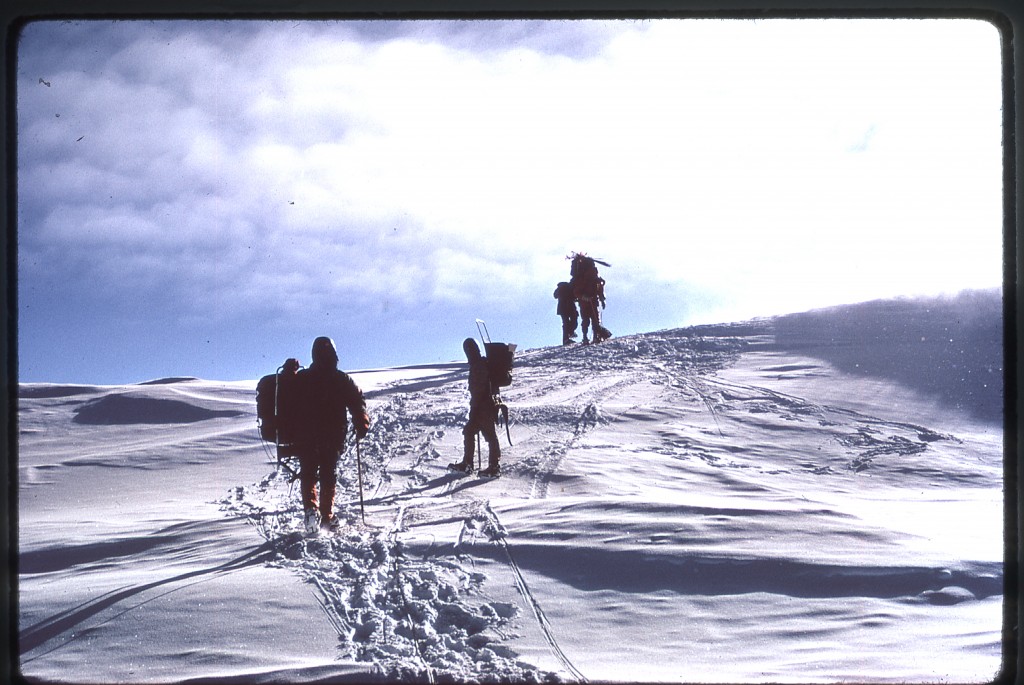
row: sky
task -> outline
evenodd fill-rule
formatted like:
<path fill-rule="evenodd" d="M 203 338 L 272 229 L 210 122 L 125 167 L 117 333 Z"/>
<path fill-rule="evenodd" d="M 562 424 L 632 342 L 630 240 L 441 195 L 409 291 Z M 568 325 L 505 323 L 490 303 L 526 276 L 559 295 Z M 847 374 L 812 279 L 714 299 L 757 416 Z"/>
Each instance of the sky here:
<path fill-rule="evenodd" d="M 976 19 L 670 19 L 651 20 L 136 20 L 36 21 L 23 27 L 16 63 L 18 375 L 21 382 L 123 384 L 173 376 L 226 380 L 257 379 L 293 356 L 308 365 L 313 338 L 330 335 L 347 370 L 462 359 L 461 343 L 484 319 L 491 337 L 527 348 L 560 343 L 553 288 L 570 275 L 567 255 L 578 250 L 607 261 L 605 325 L 616 335 L 751 318 L 887 297 L 941 295 L 1002 285 L 1001 37 L 995 26 Z"/>

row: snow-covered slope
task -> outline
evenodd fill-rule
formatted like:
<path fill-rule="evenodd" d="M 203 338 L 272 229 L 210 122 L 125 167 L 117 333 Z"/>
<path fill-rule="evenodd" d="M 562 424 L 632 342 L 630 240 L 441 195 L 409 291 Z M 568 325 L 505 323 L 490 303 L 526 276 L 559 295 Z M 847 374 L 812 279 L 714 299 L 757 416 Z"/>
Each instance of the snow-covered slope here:
<path fill-rule="evenodd" d="M 695 681 L 699 682 L 986 681 L 1001 669 L 1003 427 L 994 417 L 961 410 L 942 393 L 874 373 L 845 373 L 827 361 L 827 343 L 795 339 L 793 320 L 777 340 L 781 319 L 626 336 L 596 346 L 526 350 L 517 359 L 514 384 L 502 394 L 512 413 L 511 447 L 502 434 L 504 476 L 497 480 L 454 477 L 444 467 L 460 455 L 467 400 L 464 364 L 354 373 L 367 395 L 374 424 L 361 445 L 366 524 L 361 519 L 354 447 L 339 470 L 341 514 L 349 524 L 339 535 L 302 536 L 297 490 L 256 435 L 252 383 L 222 383 L 183 378 L 120 388 L 23 384 L 20 393 L 20 640 L 22 673 L 49 681 L 132 682 L 204 679 L 305 682 L 322 679 Z"/>

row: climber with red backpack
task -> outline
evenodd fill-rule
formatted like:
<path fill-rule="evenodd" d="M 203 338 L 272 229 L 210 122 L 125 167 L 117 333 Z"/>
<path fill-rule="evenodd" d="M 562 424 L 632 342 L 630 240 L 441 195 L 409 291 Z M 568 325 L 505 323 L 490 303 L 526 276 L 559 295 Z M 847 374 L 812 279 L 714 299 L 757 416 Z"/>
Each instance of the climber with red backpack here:
<path fill-rule="evenodd" d="M 599 275 L 597 264 L 610 267 L 608 263 L 588 256 L 584 253 L 575 253 L 570 256 L 572 260 L 570 270 L 571 278 L 570 283 L 574 296 L 578 302 L 582 319 L 583 343 L 588 343 L 588 327 L 593 326 L 593 342 L 598 343 L 611 337 L 611 332 L 602 325 L 599 306 L 602 310 L 606 304 L 604 290 L 605 280 Z"/>

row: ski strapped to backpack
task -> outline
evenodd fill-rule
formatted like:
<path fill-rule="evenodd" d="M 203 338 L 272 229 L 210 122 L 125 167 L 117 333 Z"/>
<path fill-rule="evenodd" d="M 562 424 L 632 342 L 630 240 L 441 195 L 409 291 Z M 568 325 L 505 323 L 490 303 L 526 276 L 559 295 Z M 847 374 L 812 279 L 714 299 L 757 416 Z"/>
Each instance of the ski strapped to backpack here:
<path fill-rule="evenodd" d="M 570 269 L 570 276 L 575 277 L 592 268 L 596 270 L 595 264 L 599 264 L 606 267 L 611 267 L 611 264 L 604 260 L 588 256 L 586 253 L 578 252 L 573 252 L 565 258 L 571 260 Z"/>
<path fill-rule="evenodd" d="M 512 382 L 512 370 L 516 345 L 511 343 L 495 342 L 491 341 L 485 322 L 480 319 L 476 319 L 477 328 L 484 342 L 485 360 L 487 364 L 492 394 L 497 410 L 496 422 L 500 425 L 502 417 L 505 425 L 507 438 L 511 447 L 512 444 L 509 427 L 509 409 L 500 398 L 500 388 L 510 386 Z"/>
<path fill-rule="evenodd" d="M 294 440 L 294 419 L 289 404 L 294 401 L 292 393 L 295 375 L 302 365 L 295 359 L 289 357 L 275 373 L 264 376 L 258 381 L 256 391 L 257 419 L 260 435 L 263 440 L 275 444 L 277 463 L 290 473 L 293 480 L 298 477 L 298 472 L 287 463 L 287 458 L 296 456 Z"/>

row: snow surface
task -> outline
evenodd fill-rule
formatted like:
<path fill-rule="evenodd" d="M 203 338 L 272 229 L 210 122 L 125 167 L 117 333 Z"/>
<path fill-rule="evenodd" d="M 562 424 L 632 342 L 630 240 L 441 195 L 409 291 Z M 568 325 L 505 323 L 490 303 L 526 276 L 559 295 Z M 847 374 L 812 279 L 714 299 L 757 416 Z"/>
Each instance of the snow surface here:
<path fill-rule="evenodd" d="M 464 363 L 357 372 L 375 422 L 358 449 L 364 468 L 365 524 L 361 521 L 354 447 L 339 468 L 339 509 L 348 524 L 339 534 L 303 536 L 297 491 L 255 429 L 254 382 L 217 382 L 181 377 L 128 386 L 21 384 L 19 404 L 19 631 L 21 672 L 28 678 L 68 682 L 291 682 L 406 679 L 420 681 L 985 682 L 1002 669 L 1003 567 L 1003 429 L 1000 416 L 967 412 L 961 397 L 882 374 L 841 372 L 828 351 L 851 354 L 843 340 L 810 340 L 821 322 L 813 317 L 674 330 L 617 338 L 596 346 L 526 350 L 518 356 L 513 385 L 502 393 L 512 412 L 511 447 L 502 433 L 504 477 L 494 480 L 455 477 L 444 468 L 459 456 L 468 398 Z M 974 371 L 999 379 L 1001 359 L 975 361 Z M 938 354 L 923 341 L 910 354 Z"/>

